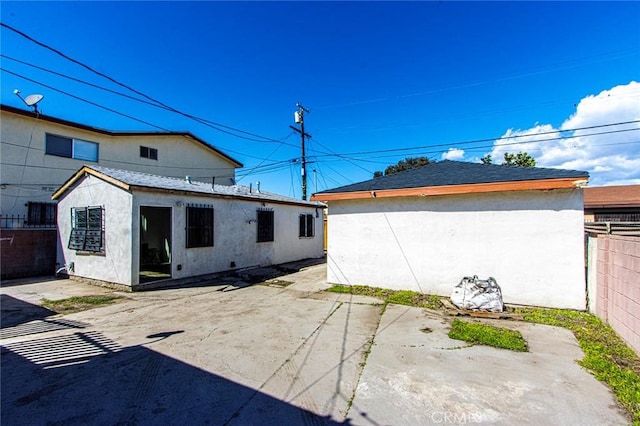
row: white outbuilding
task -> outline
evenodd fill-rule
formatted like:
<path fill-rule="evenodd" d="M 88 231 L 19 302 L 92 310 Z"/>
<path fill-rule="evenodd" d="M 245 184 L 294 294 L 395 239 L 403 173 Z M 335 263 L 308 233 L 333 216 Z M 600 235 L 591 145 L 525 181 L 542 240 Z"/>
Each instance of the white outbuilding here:
<path fill-rule="evenodd" d="M 273 265 L 305 259 L 323 257 L 323 204 L 295 199 L 262 191 L 257 187 L 197 182 L 188 177 L 181 179 L 95 166 L 84 166 L 55 192 L 51 198 L 58 201 L 57 223 L 60 241 L 59 264 L 66 266 L 68 275 L 136 290 L 167 285 L 175 281 L 227 271 Z"/>
<path fill-rule="evenodd" d="M 584 248 L 583 187 L 587 183 L 588 173 L 583 171 L 482 164 L 446 160 L 398 173 L 314 194 L 311 199 L 328 204 L 327 278 L 330 283 L 349 285 L 364 285 L 447 296 L 451 295 L 453 287 L 466 276 L 493 277 L 501 287 L 504 303 L 563 308 L 586 309 Z"/>

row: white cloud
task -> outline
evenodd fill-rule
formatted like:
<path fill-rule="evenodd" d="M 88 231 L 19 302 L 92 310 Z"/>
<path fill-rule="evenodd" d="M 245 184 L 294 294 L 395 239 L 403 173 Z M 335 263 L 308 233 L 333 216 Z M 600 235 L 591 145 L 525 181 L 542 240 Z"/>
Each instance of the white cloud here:
<path fill-rule="evenodd" d="M 527 152 L 536 159 L 537 166 L 582 170 L 588 171 L 590 175 L 590 186 L 621 184 L 637 184 L 640 180 L 640 123 L 602 127 L 587 128 L 607 124 L 640 120 L 640 82 L 631 82 L 626 85 L 621 85 L 584 98 L 577 104 L 575 113 L 565 120 L 558 130 L 549 124 L 537 124 L 529 129 L 520 130 L 508 129 L 500 140 L 495 141 L 491 154 L 496 162 L 500 162 L 505 152 Z"/>
<path fill-rule="evenodd" d="M 459 160 L 463 159 L 465 151 L 461 149 L 455 148 L 449 148 L 449 150 L 448 151 L 443 153 L 442 155 L 442 159 L 445 160 Z"/>

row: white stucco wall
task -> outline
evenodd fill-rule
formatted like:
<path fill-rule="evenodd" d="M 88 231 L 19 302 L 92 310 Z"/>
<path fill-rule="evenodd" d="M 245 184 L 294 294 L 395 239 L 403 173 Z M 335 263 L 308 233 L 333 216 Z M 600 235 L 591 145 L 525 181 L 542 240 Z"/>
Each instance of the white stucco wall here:
<path fill-rule="evenodd" d="M 328 282 L 350 285 L 365 285 L 395 289 L 406 289 L 450 297 L 452 289 L 464 276 L 477 275 L 481 278 L 494 277 L 502 289 L 505 303 L 567 308 L 585 309 L 585 290 L 583 228 L 583 201 L 581 188 L 572 190 L 528 191 L 426 197 L 388 198 L 329 202 L 328 233 Z"/>
<path fill-rule="evenodd" d="M 133 254 L 131 236 L 132 206 L 132 194 L 90 175 L 82 179 L 72 191 L 66 193 L 58 202 L 58 228 L 61 247 L 61 252 L 58 256 L 60 263 L 66 265 L 73 263 L 73 271 L 68 271 L 71 275 L 131 286 L 132 284 L 132 258 Z M 72 227 L 71 218 L 71 209 L 75 207 L 92 207 L 101 205 L 104 209 L 105 243 L 105 254 L 82 253 L 67 248 Z"/>
<path fill-rule="evenodd" d="M 267 202 L 266 203 L 224 198 L 207 198 L 192 196 L 136 192 L 134 198 L 134 209 L 137 218 L 133 223 L 134 248 L 139 246 L 139 212 L 141 206 L 172 207 L 173 215 L 172 242 L 172 278 L 177 279 L 235 269 L 278 264 L 309 258 L 317 258 L 324 256 L 322 208 L 317 208 L 318 216 L 315 220 L 315 233 L 313 238 L 299 238 L 299 214 L 316 214 L 316 208 Z M 214 247 L 186 248 L 186 210 L 189 203 L 214 207 Z M 274 212 L 274 241 L 257 243 L 257 208 L 272 208 Z M 135 252 L 134 275 L 138 274 L 137 267 L 139 254 Z M 176 269 L 181 264 L 181 270 Z M 236 263 L 233 268 L 231 262 Z"/>
<path fill-rule="evenodd" d="M 138 191 L 133 194 L 90 175 L 81 180 L 58 201 L 58 224 L 61 244 L 60 262 L 66 265 L 73 261 L 74 267 L 71 275 L 131 286 L 139 284 L 140 240 L 140 206 L 171 208 L 171 244 L 172 280 L 236 269 L 277 264 L 309 258 L 316 258 L 324 256 L 322 209 L 313 207 L 264 202 L 257 202 L 226 198 L 213 198 L 157 192 Z M 106 250 L 104 254 L 82 254 L 67 248 L 71 227 L 70 208 L 89 206 L 104 206 Z M 186 211 L 188 203 L 212 206 L 214 210 L 214 247 L 186 248 Z M 257 208 L 272 208 L 274 212 L 274 242 L 257 243 Z M 315 218 L 315 233 L 313 238 L 299 238 L 299 214 L 313 214 Z"/>
<path fill-rule="evenodd" d="M 0 196 L 1 214 L 22 215 L 27 213 L 26 202 L 36 202 L 51 203 L 51 194 L 85 164 L 137 171 L 153 174 L 183 178 L 188 174 L 195 180 L 209 182 L 212 176 L 216 176 L 216 184 L 229 185 L 234 183 L 235 169 L 233 163 L 204 146 L 199 142 L 181 135 L 136 135 L 114 136 L 19 115 L 1 110 L 0 129 L 0 180 L 2 184 Z M 44 154 L 46 133 L 94 142 L 99 144 L 99 163 Z M 158 161 L 140 157 L 140 145 L 158 149 Z"/>

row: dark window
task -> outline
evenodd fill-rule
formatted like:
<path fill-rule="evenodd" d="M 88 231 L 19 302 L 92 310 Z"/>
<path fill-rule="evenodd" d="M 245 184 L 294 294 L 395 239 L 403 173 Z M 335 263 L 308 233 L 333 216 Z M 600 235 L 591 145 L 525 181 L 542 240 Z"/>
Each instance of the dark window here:
<path fill-rule="evenodd" d="M 99 152 L 99 147 L 98 143 L 50 134 L 46 134 L 45 149 L 45 154 L 95 162 L 98 162 Z"/>
<path fill-rule="evenodd" d="M 312 214 L 301 214 L 299 217 L 299 237 L 314 237 L 314 218 Z"/>
<path fill-rule="evenodd" d="M 158 158 L 158 153 L 157 149 L 143 146 L 140 146 L 140 157 L 155 160 L 159 159 Z"/>
<path fill-rule="evenodd" d="M 72 208 L 71 213 L 72 227 L 71 234 L 69 239 L 68 248 L 73 250 L 104 253 L 104 209 L 101 207 L 82 207 L 80 208 Z"/>
<path fill-rule="evenodd" d="M 73 144 L 73 140 L 70 138 L 49 134 L 46 134 L 46 145 L 45 152 L 46 154 L 70 158 L 72 158 Z"/>
<path fill-rule="evenodd" d="M 56 225 L 56 204 L 54 203 L 28 202 L 28 225 L 33 225 L 52 226 Z"/>
<path fill-rule="evenodd" d="M 201 247 L 209 247 L 214 245 L 214 209 L 210 207 L 205 207 L 187 206 L 187 233 L 186 248 Z"/>
<path fill-rule="evenodd" d="M 274 214 L 273 210 L 261 209 L 257 211 L 257 242 L 267 242 L 274 241 Z"/>

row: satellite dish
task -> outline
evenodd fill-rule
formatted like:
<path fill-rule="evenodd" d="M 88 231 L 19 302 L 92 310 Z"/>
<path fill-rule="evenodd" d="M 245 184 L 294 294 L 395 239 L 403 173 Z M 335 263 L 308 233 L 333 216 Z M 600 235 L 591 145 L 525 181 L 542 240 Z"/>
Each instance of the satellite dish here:
<path fill-rule="evenodd" d="M 37 105 L 44 97 L 43 95 L 39 94 L 35 94 L 29 95 L 25 98 L 24 98 L 20 95 L 20 91 L 18 89 L 14 89 L 14 94 L 20 98 L 27 106 L 32 107 L 34 108 L 34 112 L 38 113 L 38 110 Z"/>
<path fill-rule="evenodd" d="M 28 95 L 24 100 L 25 104 L 31 107 L 35 107 L 39 101 L 40 102 L 44 97 L 44 96 L 40 94 L 31 94 L 33 95 Z"/>

